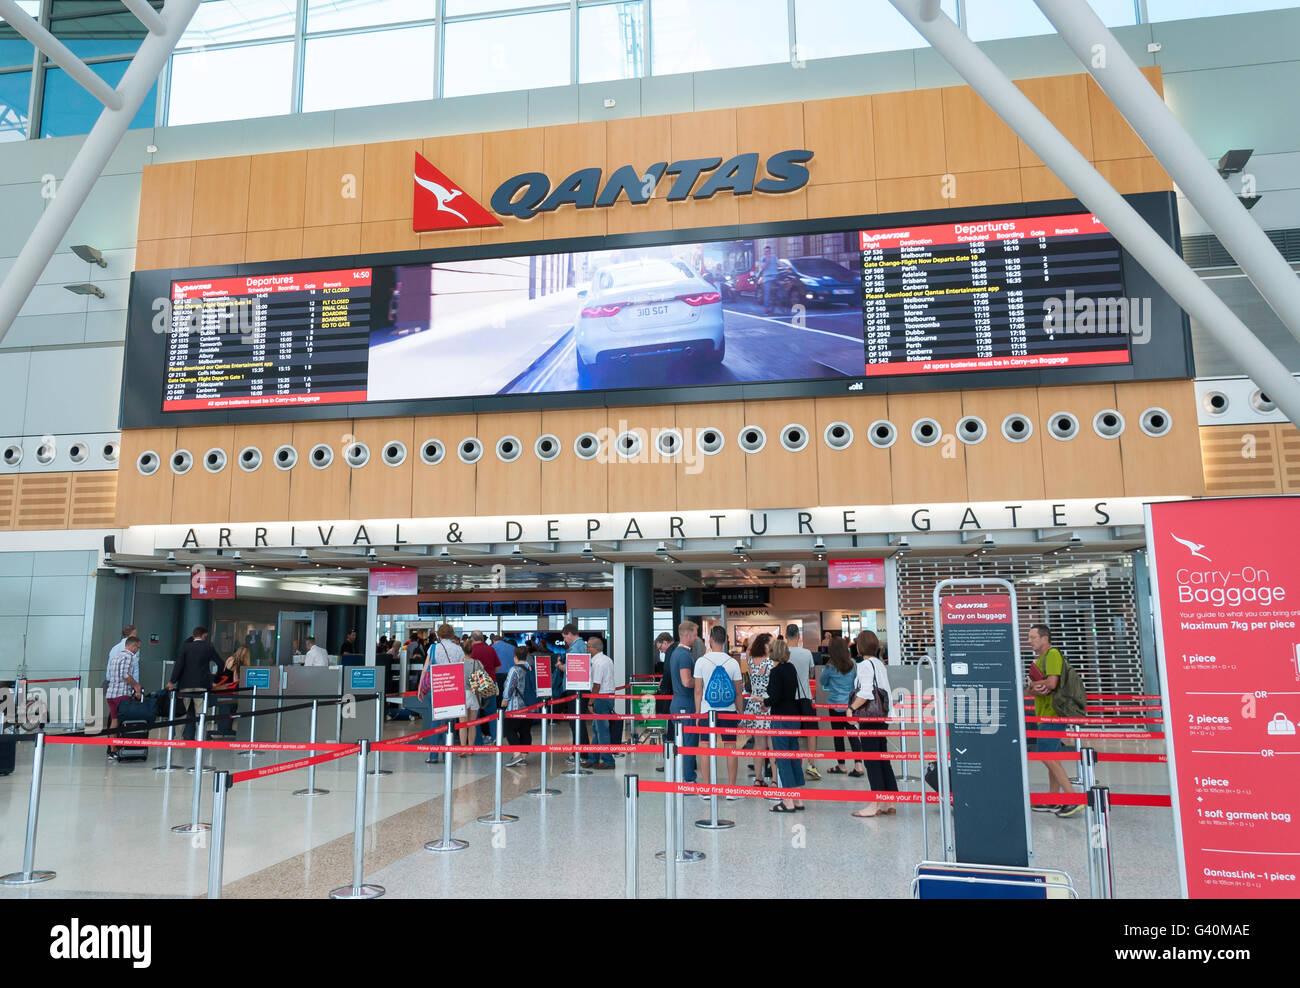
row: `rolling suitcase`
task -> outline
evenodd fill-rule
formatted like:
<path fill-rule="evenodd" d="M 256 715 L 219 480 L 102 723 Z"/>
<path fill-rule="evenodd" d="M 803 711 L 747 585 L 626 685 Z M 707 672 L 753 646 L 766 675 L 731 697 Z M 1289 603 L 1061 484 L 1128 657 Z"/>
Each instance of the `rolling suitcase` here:
<path fill-rule="evenodd" d="M 15 766 L 17 742 L 15 736 L 0 734 L 0 776 L 7 776 L 14 771 Z"/>
<path fill-rule="evenodd" d="M 154 703 L 148 700 L 138 701 L 131 699 L 123 699 L 118 708 L 119 726 L 122 738 L 148 738 L 153 722 Z M 129 747 L 124 744 L 117 747 L 119 762 L 143 761 L 147 759 L 149 749 L 145 747 Z"/>

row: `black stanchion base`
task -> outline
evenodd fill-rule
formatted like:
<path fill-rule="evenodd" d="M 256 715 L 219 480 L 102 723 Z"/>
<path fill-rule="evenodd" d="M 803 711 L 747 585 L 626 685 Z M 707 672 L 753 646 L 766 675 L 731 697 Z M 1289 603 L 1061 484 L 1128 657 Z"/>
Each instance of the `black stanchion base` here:
<path fill-rule="evenodd" d="M 695 821 L 695 826 L 700 829 L 715 830 L 732 829 L 735 825 L 734 821 L 720 819 L 715 822 L 708 819 Z"/>
<path fill-rule="evenodd" d="M 546 797 L 560 795 L 562 791 L 557 789 L 549 788 L 536 788 L 527 791 L 527 795 L 535 797 Z"/>
<path fill-rule="evenodd" d="M 186 824 L 173 826 L 171 830 L 176 833 L 183 834 L 191 834 L 209 831 L 211 828 L 211 823 L 204 823 L 192 824 L 188 823 Z"/>

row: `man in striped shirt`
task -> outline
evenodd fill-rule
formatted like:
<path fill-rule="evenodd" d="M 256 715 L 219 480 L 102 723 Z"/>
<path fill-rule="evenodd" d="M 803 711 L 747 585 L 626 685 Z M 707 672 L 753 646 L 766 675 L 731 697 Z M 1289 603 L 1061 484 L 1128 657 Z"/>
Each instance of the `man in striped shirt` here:
<path fill-rule="evenodd" d="M 121 701 L 129 697 L 141 699 L 142 691 L 138 679 L 139 675 L 138 654 L 142 641 L 132 634 L 122 643 L 120 649 L 115 648 L 110 658 L 106 674 L 108 683 L 105 695 L 110 714 L 110 730 L 119 726 L 118 709 Z M 106 753 L 109 758 L 117 758 L 117 748 L 109 746 Z"/>

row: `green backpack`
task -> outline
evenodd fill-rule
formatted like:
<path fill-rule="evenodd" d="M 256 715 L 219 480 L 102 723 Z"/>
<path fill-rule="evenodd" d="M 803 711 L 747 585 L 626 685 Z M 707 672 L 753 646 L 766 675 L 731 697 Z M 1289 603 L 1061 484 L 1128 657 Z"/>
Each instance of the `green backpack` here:
<path fill-rule="evenodd" d="M 1062 654 L 1062 671 L 1057 689 L 1052 695 L 1052 704 L 1058 716 L 1083 718 L 1087 717 L 1086 708 L 1086 691 L 1082 680 L 1072 665 Z"/>

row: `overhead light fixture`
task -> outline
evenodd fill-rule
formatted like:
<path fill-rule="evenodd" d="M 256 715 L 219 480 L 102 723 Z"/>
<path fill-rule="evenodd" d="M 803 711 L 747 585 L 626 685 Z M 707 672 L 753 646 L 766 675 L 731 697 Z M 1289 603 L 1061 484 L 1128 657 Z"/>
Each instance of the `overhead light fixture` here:
<path fill-rule="evenodd" d="M 510 554 L 512 558 L 518 559 L 523 557 L 521 546 L 519 544 L 515 544 Z"/>
<path fill-rule="evenodd" d="M 1253 153 L 1253 149 L 1233 149 L 1224 153 L 1219 160 L 1217 168 L 1221 177 L 1226 178 L 1230 175 L 1242 172 Z"/>
<path fill-rule="evenodd" d="M 92 295 L 100 299 L 104 299 L 105 295 L 104 291 L 96 285 L 87 283 L 62 286 L 67 290 L 78 295 Z"/>
<path fill-rule="evenodd" d="M 668 550 L 665 542 L 658 542 L 655 552 L 657 556 L 664 558 L 668 556 Z"/>
<path fill-rule="evenodd" d="M 370 548 L 367 553 L 367 558 L 371 560 L 377 559 L 377 552 L 375 548 Z"/>
<path fill-rule="evenodd" d="M 595 555 L 590 542 L 585 542 L 580 554 L 582 558 L 589 560 L 594 558 Z"/>
<path fill-rule="evenodd" d="M 986 534 L 983 540 L 973 553 L 969 554 L 972 558 L 979 558 L 989 553 L 995 546 L 995 541 L 991 534 Z"/>
<path fill-rule="evenodd" d="M 826 548 L 823 537 L 817 537 L 814 544 L 814 550 L 820 552 L 824 552 Z"/>
<path fill-rule="evenodd" d="M 107 263 L 103 257 L 102 252 L 91 246 L 87 245 L 74 245 L 70 248 L 75 255 L 85 262 L 95 264 L 102 268 L 107 268 Z"/>
<path fill-rule="evenodd" d="M 1238 195 L 1237 197 L 1245 209 L 1249 211 L 1262 199 L 1262 195 Z"/>

